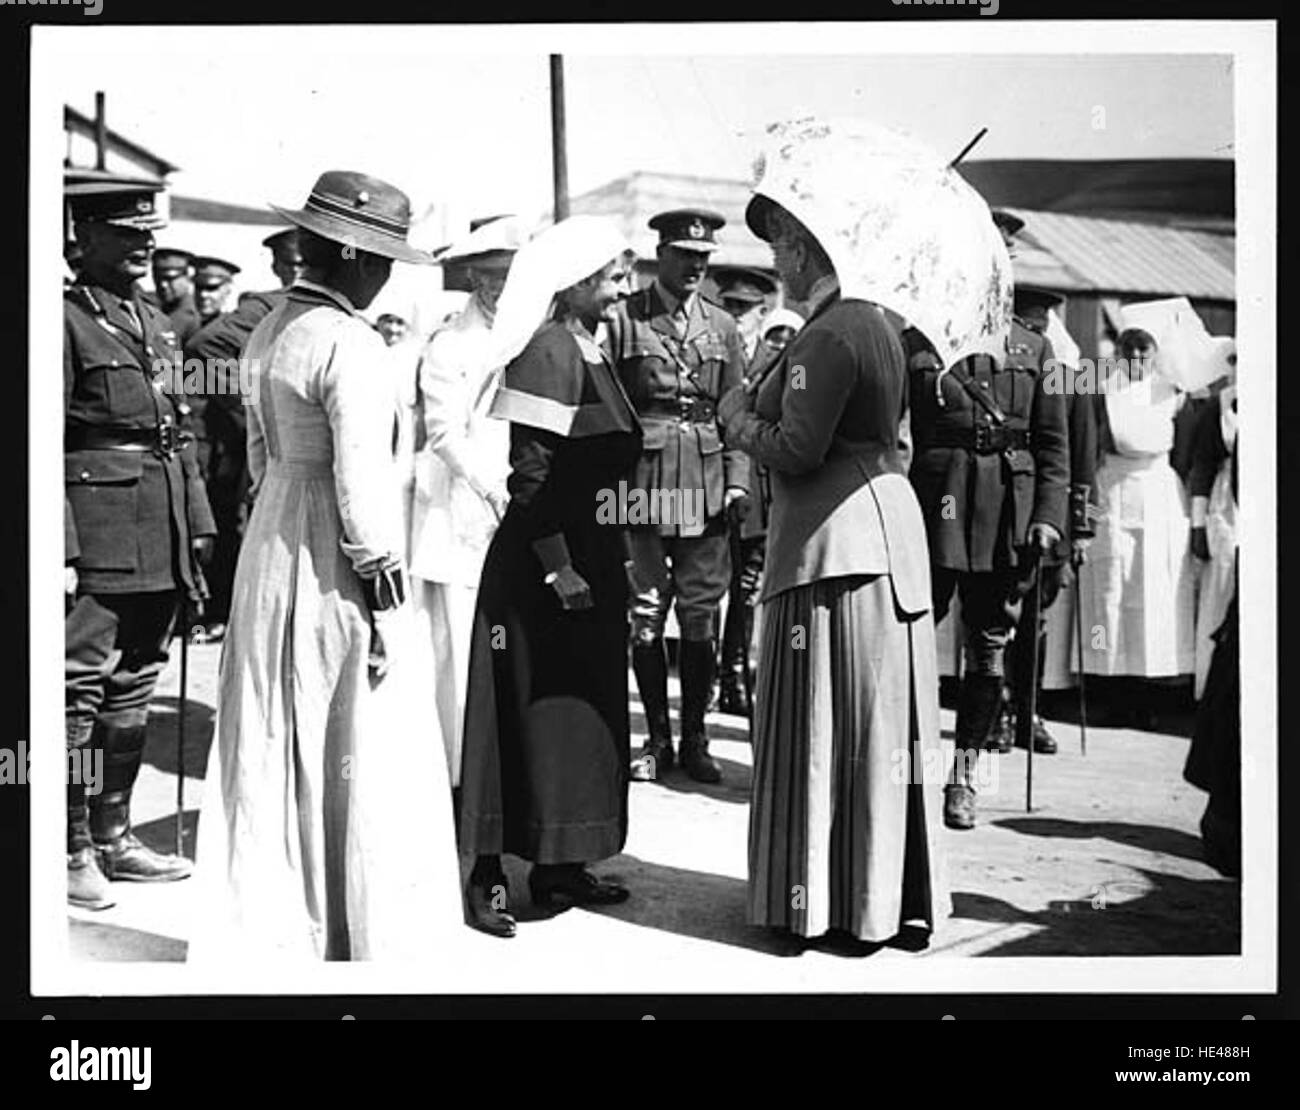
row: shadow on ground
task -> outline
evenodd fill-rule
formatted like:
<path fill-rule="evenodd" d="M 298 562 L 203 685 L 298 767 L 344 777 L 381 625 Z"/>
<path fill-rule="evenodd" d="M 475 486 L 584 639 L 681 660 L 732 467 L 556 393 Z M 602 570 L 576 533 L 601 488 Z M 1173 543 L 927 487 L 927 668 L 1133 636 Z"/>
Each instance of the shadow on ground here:
<path fill-rule="evenodd" d="M 1069 839 L 1084 839 L 1101 838 L 1149 851 L 1178 857 L 1202 863 L 1204 856 L 1200 837 L 1180 830 L 1157 826 L 1111 821 L 1086 822 L 1044 817 L 997 818 L 992 824 L 1025 835 Z"/>
<path fill-rule="evenodd" d="M 1229 879 L 1195 879 L 1138 869 L 1138 877 L 1094 888 L 1087 899 L 1051 902 L 1044 911 L 1027 912 L 1003 900 L 963 891 L 953 893 L 954 917 L 987 923 L 1037 927 L 1031 935 L 1020 935 L 980 952 L 984 956 L 1052 956 L 1240 955 L 1240 885 Z"/>
<path fill-rule="evenodd" d="M 179 698 L 172 696 L 158 696 L 151 704 L 148 725 L 144 761 L 161 772 L 176 775 L 181 767 L 178 758 L 178 724 Z M 212 707 L 190 698 L 186 704 L 184 748 L 183 752 L 185 776 L 197 778 L 203 777 L 214 732 L 215 712 Z"/>

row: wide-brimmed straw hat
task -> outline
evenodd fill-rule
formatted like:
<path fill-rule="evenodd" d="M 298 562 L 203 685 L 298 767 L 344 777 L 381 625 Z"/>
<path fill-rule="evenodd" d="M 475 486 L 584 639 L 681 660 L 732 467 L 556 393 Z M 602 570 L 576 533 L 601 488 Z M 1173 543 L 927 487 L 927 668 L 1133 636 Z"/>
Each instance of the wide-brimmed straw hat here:
<path fill-rule="evenodd" d="M 303 208 L 295 210 L 269 205 L 273 210 L 298 227 L 361 251 L 408 263 L 433 264 L 433 256 L 409 245 L 407 239 L 410 228 L 410 202 L 406 194 L 391 184 L 365 174 L 348 171 L 327 171 L 318 178 Z"/>

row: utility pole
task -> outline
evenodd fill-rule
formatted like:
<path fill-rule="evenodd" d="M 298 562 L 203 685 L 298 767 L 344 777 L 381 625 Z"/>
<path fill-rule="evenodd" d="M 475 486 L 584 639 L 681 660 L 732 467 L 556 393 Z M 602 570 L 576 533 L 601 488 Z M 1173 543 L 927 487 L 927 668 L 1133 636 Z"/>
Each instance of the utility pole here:
<path fill-rule="evenodd" d="M 96 169 L 106 171 L 107 135 L 105 108 L 105 94 L 102 90 L 95 93 L 95 110 L 96 114 L 95 125 L 96 159 Z"/>
<path fill-rule="evenodd" d="M 550 84 L 553 162 L 554 218 L 557 223 L 569 215 L 563 73 L 562 55 L 554 54 L 550 56 Z"/>

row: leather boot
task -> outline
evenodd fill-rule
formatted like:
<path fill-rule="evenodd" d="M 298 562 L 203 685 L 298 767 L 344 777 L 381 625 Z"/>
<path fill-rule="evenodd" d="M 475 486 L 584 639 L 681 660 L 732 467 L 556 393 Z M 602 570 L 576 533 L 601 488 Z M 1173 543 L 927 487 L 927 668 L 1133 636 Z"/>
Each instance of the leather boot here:
<path fill-rule="evenodd" d="M 1015 728 L 1015 715 L 1012 709 L 1012 699 L 1009 692 L 1004 689 L 996 718 L 985 743 L 985 749 L 1002 754 L 1010 752 L 1014 746 Z"/>
<path fill-rule="evenodd" d="M 102 792 L 92 796 L 89 805 L 90 829 L 101 867 L 108 879 L 144 882 L 176 881 L 188 877 L 192 869 L 190 861 L 184 857 L 156 852 L 142 843 L 131 830 L 129 809 L 131 794 L 142 760 L 146 729 L 144 724 L 132 725 L 101 725 L 104 757 Z"/>
<path fill-rule="evenodd" d="M 714 644 L 710 641 L 681 640 L 679 671 L 682 693 L 682 738 L 680 748 L 680 757 L 683 768 L 691 778 L 699 782 L 715 784 L 722 781 L 721 765 L 708 754 L 708 738 L 704 722 L 709 687 L 714 667 Z"/>
<path fill-rule="evenodd" d="M 954 768 L 951 783 L 945 787 L 944 821 L 948 828 L 969 829 L 975 826 L 975 793 L 973 778 L 978 753 L 984 746 L 1002 703 L 1002 681 L 1001 676 L 967 673 L 962 682 L 957 713 Z"/>
<path fill-rule="evenodd" d="M 653 781 L 672 768 L 674 761 L 673 741 L 670 722 L 667 683 L 667 660 L 662 639 L 651 644 L 637 645 L 632 648 L 633 668 L 647 721 L 648 738 L 639 756 L 634 759 L 631 768 L 632 781 Z"/>
<path fill-rule="evenodd" d="M 719 660 L 720 690 L 717 707 L 723 713 L 748 717 L 751 711 L 746 671 L 753 626 L 753 608 L 746 604 L 743 597 L 734 596 L 725 621 Z"/>
<path fill-rule="evenodd" d="M 67 791 L 68 821 L 67 865 L 68 899 L 70 904 L 89 910 L 100 910 L 112 907 L 116 903 L 111 894 L 108 881 L 101 870 L 92 842 L 83 784 L 69 783 Z"/>

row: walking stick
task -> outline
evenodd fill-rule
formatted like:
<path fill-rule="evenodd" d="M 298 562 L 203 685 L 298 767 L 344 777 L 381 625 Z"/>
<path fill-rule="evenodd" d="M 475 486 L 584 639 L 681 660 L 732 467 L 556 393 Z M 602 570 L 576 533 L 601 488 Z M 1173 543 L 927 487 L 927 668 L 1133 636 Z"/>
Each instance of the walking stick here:
<path fill-rule="evenodd" d="M 190 636 L 189 613 L 189 597 L 183 592 L 180 603 L 181 629 L 180 682 L 178 712 L 177 743 L 177 794 L 174 836 L 175 840 L 175 855 L 183 855 L 184 768 L 186 702 L 188 673 L 188 652 Z"/>
<path fill-rule="evenodd" d="M 1072 565 L 1074 572 L 1074 590 L 1076 634 L 1079 668 L 1078 672 L 1081 754 L 1086 757 L 1087 726 L 1083 623 L 1080 567 L 1084 563 L 1082 551 L 1074 551 L 1072 555 Z"/>
<path fill-rule="evenodd" d="M 1034 563 L 1033 580 L 1029 595 L 1030 607 L 1028 624 L 1032 632 L 1030 685 L 1027 698 L 1026 713 L 1017 715 L 1017 739 L 1025 744 L 1027 753 L 1026 812 L 1032 812 L 1032 786 L 1034 739 L 1033 733 L 1037 715 L 1039 672 L 1039 660 L 1038 643 L 1040 635 L 1039 622 L 1041 611 L 1041 577 L 1042 551 L 1035 546 L 1032 558 Z"/>

